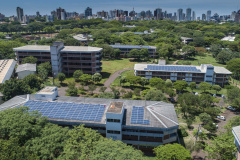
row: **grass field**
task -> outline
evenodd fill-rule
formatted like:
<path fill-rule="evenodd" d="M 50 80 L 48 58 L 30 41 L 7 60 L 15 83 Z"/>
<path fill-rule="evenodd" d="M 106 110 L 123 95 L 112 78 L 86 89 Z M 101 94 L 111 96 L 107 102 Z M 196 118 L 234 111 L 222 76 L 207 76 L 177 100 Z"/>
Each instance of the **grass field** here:
<path fill-rule="evenodd" d="M 134 75 L 134 70 L 130 70 L 122 72 L 121 77 L 130 75 Z M 118 76 L 111 85 L 114 86 L 120 86 L 120 79 Z"/>
<path fill-rule="evenodd" d="M 110 77 L 110 75 L 119 70 L 131 68 L 133 68 L 136 63 L 140 63 L 138 62 L 130 62 L 129 59 L 122 59 L 118 60 L 104 60 L 100 61 L 102 62 L 102 68 L 103 68 L 101 73 L 103 77 L 102 81 L 100 82 L 103 83 Z"/>
<path fill-rule="evenodd" d="M 191 65 L 195 65 L 208 64 L 212 64 L 213 66 L 217 66 L 226 67 L 226 65 L 219 63 L 215 60 L 216 59 L 211 56 L 207 55 L 205 56 L 207 57 L 203 57 L 197 56 L 193 58 L 185 60 L 180 60 L 178 62 L 179 65 L 183 64 L 184 61 L 187 62 L 191 62 Z"/>

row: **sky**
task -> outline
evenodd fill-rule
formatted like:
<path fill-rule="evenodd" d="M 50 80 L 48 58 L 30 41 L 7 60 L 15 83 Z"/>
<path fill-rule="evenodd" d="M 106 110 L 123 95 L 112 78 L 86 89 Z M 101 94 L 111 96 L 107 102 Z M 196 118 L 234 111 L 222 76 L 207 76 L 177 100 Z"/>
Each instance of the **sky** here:
<path fill-rule="evenodd" d="M 217 13 L 220 15 L 229 15 L 233 11 L 237 11 L 240 6 L 240 0 L 0 0 L 0 13 L 4 14 L 5 16 L 9 16 L 16 15 L 16 7 L 22 7 L 25 15 L 35 15 L 37 10 L 42 15 L 51 14 L 49 13 L 59 7 L 64 8 L 68 12 L 72 12 L 74 11 L 78 13 L 84 13 L 85 7 L 91 7 L 93 10 L 93 15 L 98 11 L 104 10 L 107 11 L 115 9 L 119 9 L 131 11 L 134 7 L 134 11 L 139 12 L 145 10 L 150 10 L 153 12 L 155 8 L 161 7 L 165 12 L 165 10 L 169 13 L 173 13 L 177 11 L 177 9 L 182 8 L 186 13 L 186 8 L 192 8 L 193 11 L 195 11 L 197 16 L 201 16 L 202 14 L 207 12 L 207 10 L 211 10 L 212 14 Z"/>

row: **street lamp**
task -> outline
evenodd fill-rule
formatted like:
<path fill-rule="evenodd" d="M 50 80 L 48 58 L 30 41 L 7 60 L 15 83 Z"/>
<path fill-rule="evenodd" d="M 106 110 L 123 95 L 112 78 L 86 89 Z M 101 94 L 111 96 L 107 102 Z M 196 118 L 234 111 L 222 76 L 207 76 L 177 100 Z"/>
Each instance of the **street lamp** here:
<path fill-rule="evenodd" d="M 53 71 L 53 85 L 55 85 L 54 82 L 55 73 Z"/>

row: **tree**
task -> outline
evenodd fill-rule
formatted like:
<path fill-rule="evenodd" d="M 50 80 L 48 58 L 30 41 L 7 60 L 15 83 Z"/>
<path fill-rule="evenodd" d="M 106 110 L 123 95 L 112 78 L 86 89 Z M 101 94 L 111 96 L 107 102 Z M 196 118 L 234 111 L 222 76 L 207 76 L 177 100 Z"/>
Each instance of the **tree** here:
<path fill-rule="evenodd" d="M 52 71 L 52 67 L 50 63 L 51 62 L 46 62 L 39 64 L 38 67 L 42 67 L 43 68 L 47 71 L 47 75 L 50 75 Z"/>
<path fill-rule="evenodd" d="M 215 59 L 221 63 L 225 64 L 228 60 L 229 61 L 234 58 L 233 55 L 232 51 L 224 49 L 225 50 L 223 50 L 219 53 Z"/>
<path fill-rule="evenodd" d="M 157 48 L 159 55 L 165 58 L 166 57 L 168 57 L 169 60 L 170 56 L 171 58 L 173 54 L 175 49 L 174 48 L 172 45 L 168 44 L 162 44 L 162 45 L 157 47 Z"/>
<path fill-rule="evenodd" d="M 148 79 L 144 77 L 141 77 L 141 82 L 140 82 L 143 87 L 148 84 Z"/>
<path fill-rule="evenodd" d="M 141 58 L 149 59 L 149 53 L 147 48 L 143 48 L 140 50 L 141 56 Z"/>
<path fill-rule="evenodd" d="M 138 84 L 141 82 L 141 77 L 140 76 L 128 75 L 126 78 L 127 80 L 131 85 Z"/>
<path fill-rule="evenodd" d="M 83 71 L 81 70 L 76 70 L 75 72 L 74 70 L 73 76 L 75 80 L 75 81 L 79 81 L 80 76 L 83 75 Z"/>
<path fill-rule="evenodd" d="M 212 53 L 213 57 L 217 57 L 217 55 L 221 52 L 222 48 L 219 44 L 212 44 L 210 47 L 210 52 Z"/>
<path fill-rule="evenodd" d="M 216 90 L 216 95 L 217 93 L 217 92 L 221 91 L 222 88 L 218 85 L 213 85 L 212 88 L 214 90 Z"/>
<path fill-rule="evenodd" d="M 215 133 L 217 131 L 217 127 L 216 126 L 213 122 L 214 121 L 207 121 L 209 122 L 202 127 L 212 133 Z"/>
<path fill-rule="evenodd" d="M 44 67 L 40 66 L 38 67 L 37 68 L 38 73 L 39 77 L 43 80 L 46 80 L 48 76 L 48 72 Z"/>
<path fill-rule="evenodd" d="M 101 86 L 99 91 L 103 93 L 106 91 L 107 87 L 102 86 L 102 88 Z"/>
<path fill-rule="evenodd" d="M 237 58 L 233 59 L 227 62 L 227 67 L 226 68 L 232 72 L 233 72 L 233 77 L 237 79 L 239 79 L 240 71 L 240 58 Z"/>
<path fill-rule="evenodd" d="M 228 100 L 231 102 L 235 99 L 240 97 L 240 89 L 237 87 L 233 87 L 235 88 L 229 89 L 227 91 Z"/>
<path fill-rule="evenodd" d="M 102 52 L 104 57 L 107 58 L 105 57 L 112 58 L 114 53 L 114 48 L 108 45 L 104 45 L 102 46 L 103 50 Z"/>
<path fill-rule="evenodd" d="M 15 108 L 6 110 L 0 112 L 0 134 L 2 139 L 16 138 L 18 140 L 18 144 L 23 145 L 29 140 L 33 138 L 37 137 L 41 135 L 41 129 L 46 125 L 47 121 L 47 119 L 43 117 L 37 112 L 28 112 L 28 108 L 26 107 L 19 107 Z"/>
<path fill-rule="evenodd" d="M 209 122 L 210 120 L 211 122 L 211 116 L 209 114 L 205 113 L 201 113 L 199 116 L 201 122 L 203 122 L 205 124 Z"/>
<path fill-rule="evenodd" d="M 189 160 L 193 159 L 191 157 L 190 151 L 186 150 L 182 145 L 175 143 L 176 144 L 171 144 L 161 145 L 156 148 L 153 149 L 155 154 L 156 154 L 157 159 L 160 160 Z"/>
<path fill-rule="evenodd" d="M 124 160 L 142 160 L 143 158 L 143 153 L 139 150 L 135 149 L 132 147 L 120 141 L 115 141 L 111 139 L 104 139 L 104 141 L 103 142 L 99 142 L 94 146 L 93 151 L 92 153 L 91 151 L 90 158 L 88 159 L 95 160 L 111 160 L 115 159 Z"/>
<path fill-rule="evenodd" d="M 37 62 L 37 58 L 33 57 L 34 56 L 31 56 L 23 58 L 21 64 L 29 63 L 36 64 Z"/>
<path fill-rule="evenodd" d="M 66 78 L 66 77 L 64 73 L 58 73 L 58 76 L 57 76 L 60 82 L 62 83 L 62 80 L 63 82 Z"/>
<path fill-rule="evenodd" d="M 114 49 L 114 55 L 113 55 L 115 59 L 116 59 L 120 58 L 121 50 L 119 49 Z"/>
<path fill-rule="evenodd" d="M 210 90 L 212 85 L 210 83 L 206 82 L 202 82 L 199 84 L 199 88 L 205 92 L 207 91 L 205 90 Z"/>
<path fill-rule="evenodd" d="M 70 88 L 66 90 L 67 94 L 70 96 L 77 96 L 78 94 L 78 89 L 74 86 L 77 84 L 73 81 L 69 81 L 71 82 L 68 82 L 68 88 Z"/>
<path fill-rule="evenodd" d="M 151 78 L 149 81 L 150 86 L 153 87 L 157 87 L 155 86 L 159 85 L 163 87 L 165 83 L 161 78 L 154 77 L 155 78 Z"/>
<path fill-rule="evenodd" d="M 96 90 L 97 86 L 95 85 L 89 85 L 88 87 L 89 89 L 92 93 L 93 95 L 93 91 Z"/>
<path fill-rule="evenodd" d="M 166 97 L 165 96 L 162 92 L 161 90 L 149 90 L 146 95 L 145 98 L 146 100 L 153 101 L 166 101 Z"/>
<path fill-rule="evenodd" d="M 99 82 L 102 80 L 102 75 L 99 73 L 95 73 L 92 77 L 93 81 L 98 83 Z"/>
<path fill-rule="evenodd" d="M 169 79 L 167 79 L 165 83 L 166 87 L 172 88 L 172 81 Z"/>
<path fill-rule="evenodd" d="M 120 79 L 120 83 L 122 84 L 127 82 L 126 76 L 122 76 Z"/>
<path fill-rule="evenodd" d="M 139 49 L 134 49 L 130 50 L 130 51 L 128 55 L 128 58 L 135 58 L 140 59 L 140 56 L 141 54 Z"/>
<path fill-rule="evenodd" d="M 32 93 L 32 89 L 31 91 L 29 84 L 28 86 L 23 80 L 9 79 L 11 80 L 6 80 L 1 86 L 1 92 L 2 92 L 4 96 L 3 98 L 5 101 L 10 99 L 18 95 L 21 95 L 28 94 Z"/>
<path fill-rule="evenodd" d="M 191 56 L 195 56 L 195 48 L 193 46 L 185 45 L 184 47 L 183 45 L 182 52 L 185 52 L 185 56 L 187 57 Z"/>
<path fill-rule="evenodd" d="M 185 118 L 186 116 L 187 118 L 187 113 L 189 113 L 191 115 L 195 115 L 197 111 L 199 103 L 199 97 L 195 95 L 188 93 L 184 93 L 180 95 L 179 94 L 178 100 L 177 102 L 179 103 L 181 107 L 181 111 L 183 112 Z"/>
<path fill-rule="evenodd" d="M 29 86 L 30 86 L 31 89 L 34 89 L 39 90 L 41 88 L 42 80 L 40 78 L 33 74 L 31 74 L 29 75 L 25 77 L 24 77 L 23 81 Z"/>
<path fill-rule="evenodd" d="M 206 135 L 205 130 L 201 130 L 200 134 L 197 129 L 194 129 L 193 132 L 194 137 L 195 136 L 199 136 L 197 137 L 201 140 L 207 140 L 207 133 Z"/>
<path fill-rule="evenodd" d="M 178 81 L 174 82 L 174 88 L 178 91 L 176 92 L 181 92 L 185 89 L 187 88 L 188 84 L 186 81 Z"/>
<path fill-rule="evenodd" d="M 114 99 L 114 94 L 110 92 L 105 92 L 100 94 L 99 93 L 99 98 L 113 99 Z"/>
<path fill-rule="evenodd" d="M 196 90 L 196 82 L 191 82 L 189 85 L 190 89 L 191 87 L 192 93 L 195 88 Z"/>
<path fill-rule="evenodd" d="M 88 74 L 84 74 L 80 76 L 79 79 L 83 84 L 87 84 L 92 78 L 92 76 Z"/>
<path fill-rule="evenodd" d="M 42 30 L 45 32 L 49 34 L 51 34 L 51 38 L 52 37 L 52 33 L 56 32 L 55 31 L 55 27 L 49 26 L 51 27 L 46 27 Z"/>

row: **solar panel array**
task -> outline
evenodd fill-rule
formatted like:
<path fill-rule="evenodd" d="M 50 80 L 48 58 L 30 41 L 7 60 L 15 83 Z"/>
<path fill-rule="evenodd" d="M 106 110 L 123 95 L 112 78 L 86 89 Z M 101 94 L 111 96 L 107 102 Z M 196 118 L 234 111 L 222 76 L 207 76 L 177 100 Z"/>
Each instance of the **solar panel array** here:
<path fill-rule="evenodd" d="M 112 46 L 114 48 L 124 48 L 137 49 L 145 48 L 150 49 L 153 47 L 149 46 L 144 46 L 130 45 L 109 45 Z"/>
<path fill-rule="evenodd" d="M 172 66 L 162 65 L 164 66 L 158 65 L 148 65 L 146 69 L 145 67 L 144 70 L 152 70 L 167 71 L 176 71 L 191 72 L 201 72 L 201 70 L 196 68 L 197 67 L 191 66 Z"/>
<path fill-rule="evenodd" d="M 30 112 L 36 110 L 37 110 L 42 113 L 42 116 L 45 116 L 49 118 L 60 119 L 70 119 L 74 120 L 91 121 L 98 121 L 100 122 L 104 113 L 105 109 L 105 105 L 101 105 L 85 104 L 71 103 L 53 102 L 33 101 L 29 101 L 23 106 L 26 106 L 30 108 Z"/>
<path fill-rule="evenodd" d="M 143 124 L 148 125 L 150 124 L 149 120 L 144 120 L 144 107 L 137 107 L 133 106 L 131 118 L 131 123 L 134 124 Z"/>

